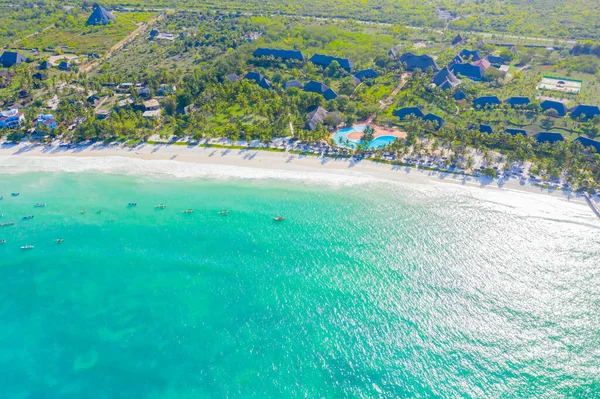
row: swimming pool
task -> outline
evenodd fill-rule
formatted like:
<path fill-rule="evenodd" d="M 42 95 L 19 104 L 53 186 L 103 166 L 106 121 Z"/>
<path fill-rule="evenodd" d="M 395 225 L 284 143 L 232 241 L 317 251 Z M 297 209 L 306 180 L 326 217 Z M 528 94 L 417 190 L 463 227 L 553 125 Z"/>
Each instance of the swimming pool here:
<path fill-rule="evenodd" d="M 358 144 L 362 144 L 364 147 L 364 142 L 361 140 L 351 139 L 348 137 L 351 133 L 358 132 L 364 132 L 366 125 L 359 125 L 338 130 L 333 136 L 333 139 L 338 146 L 348 148 L 356 148 Z M 369 144 L 367 148 L 370 149 L 377 149 L 382 148 L 387 146 L 396 140 L 396 136 L 380 136 L 373 139 Z"/>

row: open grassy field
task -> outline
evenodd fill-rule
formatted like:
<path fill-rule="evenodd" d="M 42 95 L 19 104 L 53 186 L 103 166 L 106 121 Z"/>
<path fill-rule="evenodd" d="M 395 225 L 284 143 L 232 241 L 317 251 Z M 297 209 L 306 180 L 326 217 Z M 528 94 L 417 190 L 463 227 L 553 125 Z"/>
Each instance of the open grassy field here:
<path fill-rule="evenodd" d="M 116 23 L 104 26 L 87 26 L 86 22 L 88 15 L 83 13 L 79 14 L 78 18 L 74 18 L 69 26 L 59 27 L 53 27 L 19 42 L 19 47 L 24 48 L 55 49 L 60 48 L 62 51 L 77 54 L 81 54 L 96 53 L 101 54 L 105 52 L 120 40 L 124 38 L 140 24 L 149 21 L 155 17 L 157 13 L 147 12 L 114 12 L 117 19 Z"/>

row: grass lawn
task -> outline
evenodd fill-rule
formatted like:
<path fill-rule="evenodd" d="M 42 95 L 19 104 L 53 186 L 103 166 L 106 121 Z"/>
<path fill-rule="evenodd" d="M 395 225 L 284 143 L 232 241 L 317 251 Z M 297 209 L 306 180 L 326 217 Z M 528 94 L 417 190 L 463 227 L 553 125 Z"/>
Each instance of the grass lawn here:
<path fill-rule="evenodd" d="M 156 14 L 148 12 L 125 12 L 121 13 L 114 13 L 117 19 L 116 23 L 104 26 L 87 26 L 86 22 L 89 15 L 81 13 L 71 26 L 59 28 L 54 27 L 27 39 L 27 41 L 21 43 L 22 46 L 28 48 L 53 49 L 61 46 L 66 52 L 80 54 L 96 53 L 103 54 L 120 40 L 127 36 L 131 32 L 141 23 L 151 20 Z"/>

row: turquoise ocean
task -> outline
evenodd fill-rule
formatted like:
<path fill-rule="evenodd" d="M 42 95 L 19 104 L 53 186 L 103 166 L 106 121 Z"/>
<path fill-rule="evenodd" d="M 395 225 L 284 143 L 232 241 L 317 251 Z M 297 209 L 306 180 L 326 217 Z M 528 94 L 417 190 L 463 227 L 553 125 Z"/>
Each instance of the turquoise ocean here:
<path fill-rule="evenodd" d="M 15 222 L 0 231 L 0 305 L 0 398 L 147 398 L 152 399 L 239 398 L 600 398 L 600 224 L 586 205 L 544 195 L 458 187 L 449 184 L 425 186 L 384 183 L 330 185 L 295 181 L 152 177 L 95 173 L 33 173 L 0 174 L 0 223 Z M 271 221 L 277 215 L 286 215 L 284 223 Z M 154 209 L 159 202 L 168 205 L 164 210 Z M 217 213 L 228 208 L 228 217 Z M 180 212 L 191 207 L 193 215 Z"/>

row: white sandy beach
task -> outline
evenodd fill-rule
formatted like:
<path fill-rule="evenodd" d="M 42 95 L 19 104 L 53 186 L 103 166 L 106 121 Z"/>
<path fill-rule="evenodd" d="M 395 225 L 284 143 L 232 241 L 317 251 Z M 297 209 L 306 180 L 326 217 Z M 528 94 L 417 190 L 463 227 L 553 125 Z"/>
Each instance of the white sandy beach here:
<path fill-rule="evenodd" d="M 114 145 L 108 146 L 97 144 L 67 149 L 56 144 L 43 146 L 29 143 L 24 143 L 17 145 L 3 144 L 0 148 L 0 170 L 4 173 L 41 172 L 101 172 L 131 174 L 156 174 L 184 178 L 197 177 L 251 179 L 279 179 L 318 182 L 326 184 L 362 184 L 374 181 L 385 181 L 424 187 L 425 186 L 441 188 L 448 184 L 458 187 L 464 187 L 472 191 L 485 190 L 525 192 L 542 194 L 588 207 L 584 197 L 562 190 L 549 190 L 513 179 L 507 180 L 494 180 L 419 169 L 411 167 L 386 165 L 364 160 L 360 161 L 344 158 L 336 159 L 248 149 L 228 149 L 193 146 L 144 144 L 134 148 Z"/>

